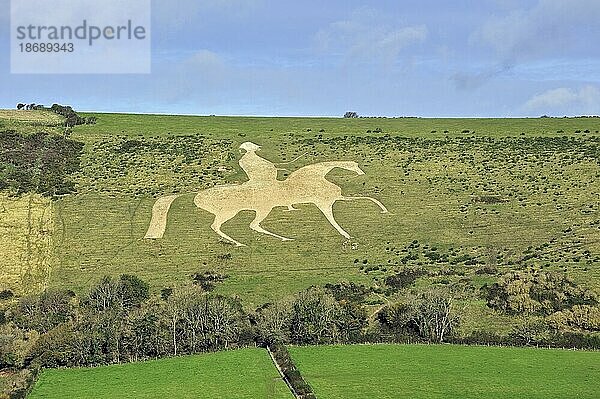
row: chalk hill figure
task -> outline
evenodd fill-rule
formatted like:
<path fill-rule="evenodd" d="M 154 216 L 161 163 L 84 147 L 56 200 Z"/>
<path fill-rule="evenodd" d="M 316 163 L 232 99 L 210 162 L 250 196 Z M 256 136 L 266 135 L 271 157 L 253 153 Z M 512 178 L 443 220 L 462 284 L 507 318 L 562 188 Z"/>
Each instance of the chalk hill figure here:
<path fill-rule="evenodd" d="M 250 180 L 241 184 L 218 186 L 201 191 L 195 196 L 194 201 L 196 206 L 215 215 L 211 228 L 221 237 L 237 246 L 245 246 L 222 231 L 220 226 L 244 210 L 255 211 L 255 219 L 249 224 L 252 230 L 286 241 L 291 239 L 263 229 L 260 224 L 275 207 L 286 207 L 291 211 L 296 210 L 292 205 L 310 203 L 316 205 L 335 229 L 348 240 L 350 236 L 336 221 L 333 214 L 333 205 L 336 201 L 369 200 L 378 205 L 383 213 L 389 212 L 379 200 L 370 197 L 360 196 L 349 197 L 343 196 L 341 188 L 324 177 L 333 169 L 339 168 L 354 172 L 358 175 L 364 175 L 357 162 L 349 161 L 335 161 L 323 162 L 305 166 L 291 173 L 286 180 L 277 180 L 277 168 L 273 163 L 255 154 L 261 147 L 253 143 L 247 142 L 239 147 L 246 151 L 238 162 Z M 174 200 L 183 194 L 160 197 L 154 204 L 149 228 L 144 238 L 149 239 L 158 239 L 163 237 L 166 228 L 168 211 Z"/>

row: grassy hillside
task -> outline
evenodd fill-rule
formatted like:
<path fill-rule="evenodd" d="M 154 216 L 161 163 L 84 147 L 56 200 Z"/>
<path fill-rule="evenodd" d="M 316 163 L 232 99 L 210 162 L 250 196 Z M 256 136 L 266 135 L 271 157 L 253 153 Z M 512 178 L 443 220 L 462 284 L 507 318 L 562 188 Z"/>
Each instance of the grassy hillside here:
<path fill-rule="evenodd" d="M 236 398 L 291 398 L 292 396 L 284 382 L 280 378 L 266 351 L 257 349 L 245 349 L 241 350 L 137 363 L 85 369 L 47 370 L 43 372 L 29 397 L 33 399 L 42 398 L 87 398 L 149 398 Z"/>
<path fill-rule="evenodd" d="M 563 270 L 584 286 L 600 289 L 600 226 L 598 208 L 600 165 L 600 118 L 556 119 L 364 119 L 211 117 L 97 114 L 98 124 L 74 127 L 71 138 L 86 143 L 80 171 L 74 177 L 78 193 L 53 202 L 53 237 L 54 259 L 47 285 L 83 291 L 104 274 L 134 273 L 151 283 L 154 290 L 190 281 L 191 274 L 212 269 L 229 276 L 217 289 L 221 293 L 239 295 L 248 308 L 292 294 L 311 285 L 349 281 L 382 287 L 384 277 L 404 267 L 424 267 L 431 275 L 417 280 L 417 290 L 433 284 L 460 286 L 471 293 L 503 272 L 514 269 Z M 258 154 L 278 164 L 280 180 L 304 165 L 327 160 L 356 160 L 367 174 L 360 176 L 334 169 L 327 178 L 341 187 L 345 195 L 369 195 L 382 201 L 392 213 L 385 215 L 370 201 L 338 202 L 333 209 L 337 220 L 354 238 L 348 242 L 339 235 L 313 205 L 300 205 L 295 213 L 276 208 L 262 224 L 266 229 L 295 239 L 287 243 L 253 232 L 248 227 L 254 213 L 245 210 L 223 227 L 223 231 L 249 246 L 238 249 L 223 241 L 209 228 L 213 216 L 193 205 L 194 192 L 220 184 L 243 182 L 246 178 L 238 165 L 240 143 L 250 140 L 263 147 Z M 174 202 L 163 240 L 143 240 L 155 198 L 172 193 L 188 193 Z M 467 302 L 464 329 L 492 323 L 499 329 L 508 328 L 505 322 L 487 309 L 474 293 Z M 383 300 L 372 297 L 374 308 Z"/>
<path fill-rule="evenodd" d="M 386 345 L 363 345 L 359 346 L 301 347 L 290 348 L 291 354 L 306 380 L 313 388 L 319 399 L 350 398 L 405 398 L 418 399 L 441 398 L 557 398 L 596 398 L 600 388 L 600 354 L 596 352 L 485 347 Z"/>
<path fill-rule="evenodd" d="M 240 133 L 250 134 L 255 138 L 273 138 L 280 137 L 282 133 L 292 133 L 296 135 L 312 137 L 320 133 L 319 130 L 324 129 L 323 136 L 366 135 L 368 130 L 373 131 L 380 127 L 384 133 L 413 137 L 427 137 L 462 136 L 465 129 L 480 136 L 498 137 L 518 136 L 522 133 L 534 136 L 557 136 L 557 131 L 562 130 L 564 135 L 573 136 L 576 130 L 580 130 L 582 135 L 585 130 L 590 130 L 590 134 L 600 131 L 600 118 L 490 118 L 480 119 L 458 118 L 373 118 L 347 119 L 338 118 L 248 117 L 219 117 L 118 114 L 82 114 L 82 116 L 96 116 L 102 121 L 95 125 L 77 127 L 78 131 L 90 139 L 97 139 L 103 136 L 103 132 L 133 136 L 140 134 L 147 136 L 153 135 L 201 133 L 218 138 L 233 138 Z"/>

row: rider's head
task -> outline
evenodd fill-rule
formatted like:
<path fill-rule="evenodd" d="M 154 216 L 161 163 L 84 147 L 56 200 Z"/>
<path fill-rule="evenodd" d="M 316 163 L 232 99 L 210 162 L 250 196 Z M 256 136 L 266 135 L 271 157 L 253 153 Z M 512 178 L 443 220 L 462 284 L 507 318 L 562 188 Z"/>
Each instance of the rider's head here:
<path fill-rule="evenodd" d="M 244 142 L 240 147 L 240 149 L 242 149 L 248 152 L 254 152 L 260 149 L 261 147 L 251 142 Z"/>

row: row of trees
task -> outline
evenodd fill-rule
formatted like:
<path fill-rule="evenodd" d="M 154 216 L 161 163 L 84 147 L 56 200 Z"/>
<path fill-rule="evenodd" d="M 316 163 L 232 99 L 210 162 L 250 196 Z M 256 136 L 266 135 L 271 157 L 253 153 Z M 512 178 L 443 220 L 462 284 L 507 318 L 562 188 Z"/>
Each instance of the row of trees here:
<path fill-rule="evenodd" d="M 3 366 L 36 364 L 49 367 L 95 365 L 217 350 L 250 345 L 269 346 L 283 344 L 329 344 L 374 341 L 406 341 L 443 342 L 457 339 L 454 334 L 460 323 L 460 310 L 448 289 L 434 287 L 416 294 L 405 292 L 399 301 L 383 306 L 370 316 L 365 302 L 370 292 L 368 288 L 350 283 L 343 283 L 310 288 L 284 300 L 266 304 L 251 312 L 246 311 L 239 299 L 213 293 L 214 283 L 227 277 L 205 272 L 194 274 L 191 284 L 173 289 L 163 289 L 157 297 L 150 295 L 148 284 L 135 276 L 123 275 L 116 279 L 105 277 L 85 295 L 79 296 L 69 291 L 53 290 L 16 300 L 5 294 L 5 311 L 1 314 L 0 355 Z M 483 288 L 490 307 L 507 314 L 520 315 L 530 312 L 529 323 L 515 329 L 508 341 L 527 344 L 536 340 L 521 337 L 559 332 L 600 332 L 600 308 L 593 294 L 575 285 L 560 274 L 528 275 L 511 273 L 500 278 L 498 283 Z M 491 343 L 500 342 L 499 338 L 489 336 Z M 485 339 L 482 335 L 471 337 L 476 341 Z"/>
<path fill-rule="evenodd" d="M 65 118 L 65 127 L 73 127 L 77 125 L 90 124 L 94 124 L 98 121 L 96 117 L 87 117 L 87 118 L 79 116 L 72 108 L 71 106 L 64 106 L 57 104 L 53 104 L 50 108 L 51 111 Z"/>
<path fill-rule="evenodd" d="M 96 117 L 81 117 L 75 112 L 71 106 L 65 106 L 54 103 L 50 108 L 46 108 L 44 105 L 40 105 L 33 103 L 28 104 L 22 103 L 18 103 L 16 107 L 18 111 L 19 110 L 48 110 L 53 112 L 64 117 L 65 119 L 65 127 L 73 127 L 77 125 L 90 124 L 94 124 L 98 121 Z"/>
<path fill-rule="evenodd" d="M 193 274 L 190 284 L 161 290 L 159 295 L 151 295 L 148 284 L 136 276 L 124 274 L 118 278 L 104 277 L 83 296 L 67 290 L 48 290 L 40 294 L 15 299 L 8 290 L 0 292 L 0 369 L 13 369 L 12 374 L 25 373 L 21 381 L 31 381 L 39 367 L 63 367 L 103 365 L 257 345 L 270 348 L 275 356 L 285 364 L 286 379 L 309 397 L 310 391 L 291 363 L 287 364 L 284 344 L 333 344 L 372 342 L 454 342 L 470 344 L 531 345 L 600 348 L 600 336 L 589 332 L 599 331 L 600 307 L 593 303 L 581 304 L 581 298 L 590 301 L 590 293 L 558 277 L 537 276 L 535 281 L 546 287 L 533 290 L 538 301 L 548 299 L 557 310 L 544 317 L 544 312 L 527 317 L 507 335 L 499 335 L 493 331 L 473 331 L 469 335 L 457 334 L 462 312 L 450 290 L 436 286 L 415 294 L 408 287 L 416 276 L 406 275 L 399 285 L 396 297 L 401 299 L 374 310 L 366 304 L 374 289 L 351 283 L 328 284 L 322 287 L 312 287 L 286 299 L 263 305 L 253 311 L 244 310 L 239 298 L 220 295 L 213 292 L 214 286 L 228 277 L 211 271 Z M 507 314 L 495 304 L 499 297 L 522 297 L 523 290 L 514 290 L 509 276 L 504 276 L 493 286 L 489 306 Z M 26 393 L 27 383 L 23 382 L 20 389 Z"/>
<path fill-rule="evenodd" d="M 360 302 L 362 298 L 340 294 L 339 286 L 312 287 L 288 299 L 263 305 L 253 312 L 245 312 L 239 299 L 220 295 L 205 290 L 197 283 L 162 292 L 160 296 L 150 296 L 148 284 L 133 275 L 123 275 L 116 279 L 105 277 L 82 297 L 65 290 L 49 290 L 41 294 L 15 300 L 4 310 L 0 332 L 0 367 L 66 367 L 107 364 L 233 348 L 252 345 L 273 346 L 284 344 L 327 344 L 371 341 L 379 339 L 379 331 L 407 334 L 413 334 L 415 339 L 440 342 L 452 333 L 459 321 L 448 292 L 432 291 L 414 299 L 406 312 L 394 308 L 381 313 L 381 325 L 370 325 L 366 308 Z"/>
<path fill-rule="evenodd" d="M 20 103 L 16 105 L 17 110 L 43 110 L 44 108 L 44 106 L 42 105 L 38 105 L 34 103 L 28 104 L 22 103 Z"/>
<path fill-rule="evenodd" d="M 566 277 L 565 273 L 551 272 L 537 272 L 533 273 L 521 271 L 507 273 L 500 277 L 497 283 L 482 286 L 482 293 L 489 307 L 509 315 L 517 316 L 526 315 L 546 318 L 549 323 L 557 328 L 570 328 L 587 331 L 600 331 L 600 310 L 598 298 L 595 293 L 578 285 Z"/>

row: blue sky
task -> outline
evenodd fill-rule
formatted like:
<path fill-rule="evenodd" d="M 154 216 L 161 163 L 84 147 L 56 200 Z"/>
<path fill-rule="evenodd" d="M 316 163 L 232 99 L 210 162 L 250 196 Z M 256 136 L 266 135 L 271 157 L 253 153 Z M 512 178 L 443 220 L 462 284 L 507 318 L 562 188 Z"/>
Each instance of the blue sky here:
<path fill-rule="evenodd" d="M 480 117 L 600 114 L 600 0 L 458 0 L 453 1 L 415 0 L 345 1 L 231 0 L 177 0 L 152 2 L 152 73 L 148 75 L 11 75 L 9 55 L 10 0 L 0 1 L 0 108 L 12 108 L 17 101 L 70 104 L 79 110 L 226 115 L 310 115 L 339 116 L 350 109 L 362 115 Z"/>

